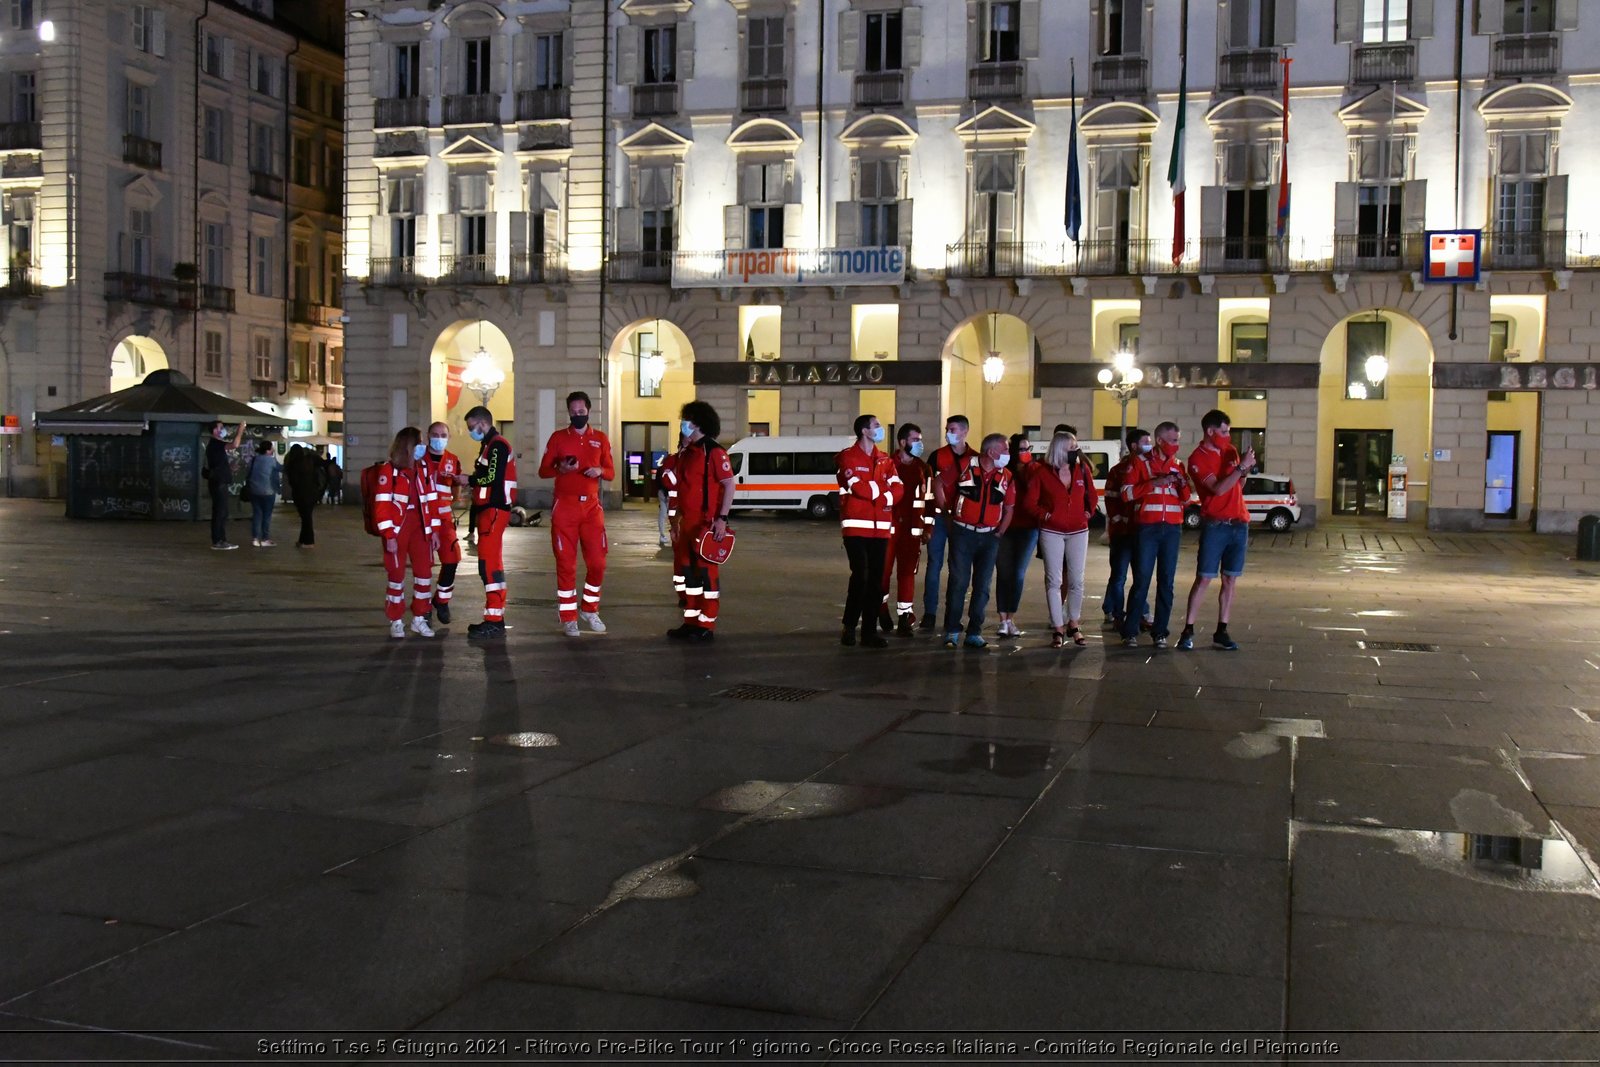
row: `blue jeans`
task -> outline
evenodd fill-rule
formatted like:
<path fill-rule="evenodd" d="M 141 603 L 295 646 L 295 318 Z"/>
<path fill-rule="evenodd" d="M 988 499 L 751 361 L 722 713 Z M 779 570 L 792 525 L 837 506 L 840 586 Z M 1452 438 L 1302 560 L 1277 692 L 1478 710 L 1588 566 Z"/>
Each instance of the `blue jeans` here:
<path fill-rule="evenodd" d="M 1133 566 L 1133 580 L 1121 633 L 1125 639 L 1137 637 L 1141 620 L 1148 610 L 1150 582 L 1154 574 L 1157 584 L 1152 638 L 1166 638 L 1169 634 L 1169 622 L 1174 599 L 1174 585 L 1181 538 L 1181 526 L 1169 523 L 1153 523 L 1139 527 Z"/>
<path fill-rule="evenodd" d="M 947 530 L 943 517 L 929 513 L 928 521 L 932 523 L 930 536 L 927 546 L 927 558 L 923 602 L 924 609 L 923 618 L 929 620 L 937 618 L 940 604 L 940 583 L 944 570 Z"/>
<path fill-rule="evenodd" d="M 260 494 L 252 493 L 251 497 L 252 511 L 252 539 L 257 540 L 267 540 L 270 536 L 270 523 L 276 497 L 271 494 Z"/>
<path fill-rule="evenodd" d="M 1027 571 L 1039 539 L 1038 528 L 1027 529 L 1009 529 L 1000 542 L 996 563 L 996 590 L 997 610 L 1005 615 L 1015 614 L 1020 606 Z"/>
<path fill-rule="evenodd" d="M 981 635 L 1000 541 L 993 533 L 978 533 L 958 526 L 949 532 L 950 572 L 947 592 L 944 633 L 948 634 L 959 633 L 961 629 L 961 612 L 971 586 L 971 601 L 968 616 L 967 635 Z"/>
<path fill-rule="evenodd" d="M 1111 538 L 1109 546 L 1109 565 L 1110 571 L 1104 595 L 1102 608 L 1105 615 L 1120 626 L 1125 615 L 1125 587 L 1136 550 L 1137 536 L 1131 534 Z"/>

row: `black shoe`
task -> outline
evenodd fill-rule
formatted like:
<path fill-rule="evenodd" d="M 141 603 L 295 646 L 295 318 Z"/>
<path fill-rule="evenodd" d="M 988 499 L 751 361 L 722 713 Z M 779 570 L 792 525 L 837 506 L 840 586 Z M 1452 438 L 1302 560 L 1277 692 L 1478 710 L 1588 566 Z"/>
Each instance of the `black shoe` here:
<path fill-rule="evenodd" d="M 444 602 L 435 602 L 435 611 L 438 621 L 442 625 L 449 625 L 451 621 L 451 613 L 449 604 Z"/>
<path fill-rule="evenodd" d="M 1230 651 L 1238 651 L 1239 647 L 1238 643 L 1231 638 L 1226 629 L 1218 629 L 1213 636 L 1213 646 L 1218 649 Z"/>
<path fill-rule="evenodd" d="M 873 648 L 887 648 L 889 643 L 883 636 L 871 629 L 865 629 L 861 636 L 861 643 L 864 647 Z"/>
<path fill-rule="evenodd" d="M 913 617 L 910 615 L 905 615 L 900 617 L 897 627 L 897 633 L 901 636 L 908 637 L 913 635 L 914 631 Z"/>
<path fill-rule="evenodd" d="M 840 639 L 840 644 L 844 646 L 852 646 L 856 645 L 856 635 L 854 627 L 850 626 L 842 628 Z"/>
<path fill-rule="evenodd" d="M 879 625 L 884 633 L 888 633 L 893 632 L 895 625 L 894 619 L 887 607 L 880 610 L 879 619 Z"/>
<path fill-rule="evenodd" d="M 691 633 L 687 635 L 685 639 L 693 644 L 709 644 L 714 642 L 715 636 L 715 631 L 701 627 L 694 627 Z"/>
<path fill-rule="evenodd" d="M 924 632 L 933 632 L 936 628 L 936 621 L 934 615 L 927 615 L 918 625 L 918 629 Z"/>
<path fill-rule="evenodd" d="M 680 640 L 688 639 L 694 633 L 700 630 L 700 627 L 688 623 L 684 623 L 678 627 L 667 630 L 666 635 L 669 639 Z"/>
<path fill-rule="evenodd" d="M 480 639 L 503 639 L 505 635 L 505 628 L 503 623 L 485 621 L 478 623 L 470 624 L 467 629 L 469 638 Z"/>

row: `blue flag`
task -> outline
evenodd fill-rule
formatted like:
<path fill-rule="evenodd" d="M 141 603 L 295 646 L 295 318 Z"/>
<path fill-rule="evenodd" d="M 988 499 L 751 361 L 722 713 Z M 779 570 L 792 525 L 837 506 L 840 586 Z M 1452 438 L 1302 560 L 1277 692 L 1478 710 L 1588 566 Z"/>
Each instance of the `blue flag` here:
<path fill-rule="evenodd" d="M 1075 70 L 1071 82 L 1071 122 L 1067 171 L 1065 217 L 1065 225 L 1068 236 L 1075 244 L 1079 241 L 1082 219 L 1082 200 L 1078 154 L 1078 127 L 1076 109 Z"/>

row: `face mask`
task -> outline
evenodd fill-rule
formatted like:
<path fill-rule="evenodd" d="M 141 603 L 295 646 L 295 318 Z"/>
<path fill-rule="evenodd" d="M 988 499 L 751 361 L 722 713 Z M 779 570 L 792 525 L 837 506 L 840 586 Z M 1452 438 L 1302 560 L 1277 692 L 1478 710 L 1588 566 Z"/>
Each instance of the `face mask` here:
<path fill-rule="evenodd" d="M 1068 449 L 1069 456 L 1076 457 L 1080 451 L 1079 447 L 1073 446 Z"/>
<path fill-rule="evenodd" d="M 574 429 L 581 430 L 587 426 L 589 417 L 586 413 L 582 415 L 575 415 L 569 416 L 571 425 Z"/>
<path fill-rule="evenodd" d="M 1170 444 L 1162 443 L 1160 447 L 1163 454 L 1169 456 L 1175 455 L 1180 447 L 1176 444 Z"/>
<path fill-rule="evenodd" d="M 885 438 L 885 431 L 881 425 L 872 431 L 871 439 L 876 443 L 881 443 Z"/>
<path fill-rule="evenodd" d="M 226 435 L 224 427 L 218 426 L 212 432 L 213 437 L 219 440 L 224 439 Z"/>
<path fill-rule="evenodd" d="M 448 443 L 448 437 L 431 437 L 429 440 L 429 447 L 433 452 L 441 454 L 446 450 Z"/>
<path fill-rule="evenodd" d="M 997 470 L 1007 466 L 1010 458 L 1009 454 L 1002 454 L 992 460 L 992 461 Z"/>
<path fill-rule="evenodd" d="M 915 458 L 920 458 L 924 452 L 924 445 L 922 441 L 918 440 L 910 444 L 909 451 L 910 455 Z"/>
<path fill-rule="evenodd" d="M 1019 453 L 1019 463 L 1024 465 L 1033 462 L 1033 454 L 1030 452 Z"/>
<path fill-rule="evenodd" d="M 682 436 L 686 440 L 692 437 L 697 432 L 697 427 L 691 422 L 687 420 L 683 420 L 680 424 L 680 428 Z"/>
<path fill-rule="evenodd" d="M 419 443 L 413 448 L 413 459 L 420 462 L 424 457 L 426 453 L 426 448 L 423 444 Z"/>
<path fill-rule="evenodd" d="M 959 434 L 952 432 L 946 434 L 947 441 L 952 448 L 959 447 L 961 442 L 961 438 Z"/>
<path fill-rule="evenodd" d="M 486 435 L 484 431 L 476 428 L 469 428 L 469 435 L 473 441 L 480 442 L 484 440 Z"/>
<path fill-rule="evenodd" d="M 1145 441 L 1137 446 L 1138 451 L 1142 454 L 1148 455 L 1153 449 L 1153 444 Z"/>

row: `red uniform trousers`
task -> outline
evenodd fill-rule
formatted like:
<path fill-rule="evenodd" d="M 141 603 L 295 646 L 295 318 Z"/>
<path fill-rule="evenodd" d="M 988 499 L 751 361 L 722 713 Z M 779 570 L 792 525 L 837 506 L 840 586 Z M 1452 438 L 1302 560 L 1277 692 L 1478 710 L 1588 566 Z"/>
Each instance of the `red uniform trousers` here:
<path fill-rule="evenodd" d="M 679 542 L 687 556 L 683 605 L 683 623 L 714 631 L 719 611 L 720 603 L 719 566 L 708 562 L 694 549 L 700 538 L 711 524 L 681 527 Z M 675 558 L 679 550 L 675 545 Z"/>
<path fill-rule="evenodd" d="M 411 512 L 406 518 L 392 539 L 396 544 L 396 551 L 390 552 L 388 548 L 389 538 L 384 540 L 384 565 L 388 580 L 385 608 L 387 618 L 392 621 L 401 619 L 404 614 L 404 598 L 406 564 L 409 558 L 412 575 L 412 592 L 411 613 L 415 618 L 429 614 L 432 609 L 432 545 L 429 537 Z"/>
<path fill-rule="evenodd" d="M 503 623 L 506 598 L 506 582 L 503 560 L 502 534 L 509 524 L 509 512 L 498 508 L 483 508 L 478 514 L 476 521 L 478 540 L 478 569 L 485 588 L 484 623 Z"/>
<path fill-rule="evenodd" d="M 681 608 L 687 608 L 686 589 L 686 575 L 694 553 L 693 548 L 680 532 L 673 542 L 673 586 Z"/>
<path fill-rule="evenodd" d="M 923 544 L 921 536 L 898 528 L 891 538 L 884 569 L 883 591 L 884 607 L 888 608 L 892 574 L 896 574 L 894 614 L 898 616 L 913 615 L 915 592 L 915 581 L 921 558 Z"/>
<path fill-rule="evenodd" d="M 439 582 L 435 590 L 435 600 L 441 605 L 448 606 L 453 594 L 455 570 L 462 559 L 462 549 L 453 522 L 441 517 L 440 524 L 434 529 L 438 540 L 438 560 L 440 564 Z"/>
<path fill-rule="evenodd" d="M 551 510 L 551 535 L 556 565 L 557 603 L 560 621 L 576 621 L 579 604 L 576 581 L 577 554 L 581 548 L 586 573 L 582 599 L 582 611 L 589 613 L 598 612 L 608 547 L 603 510 L 597 497 L 557 496 Z"/>

